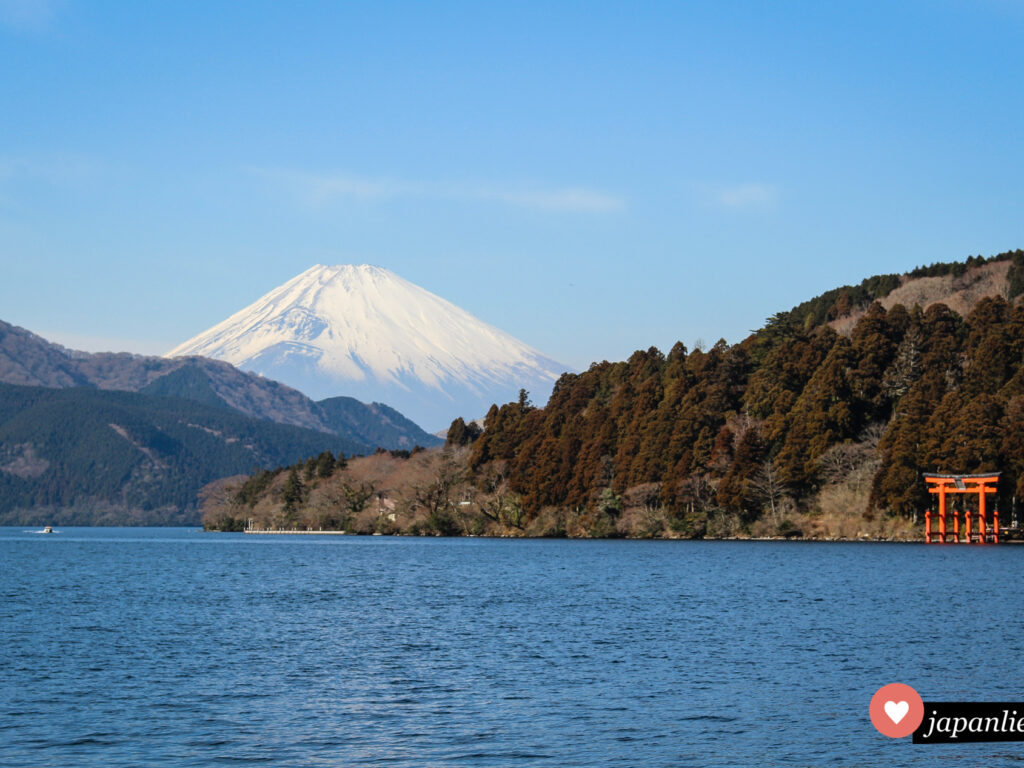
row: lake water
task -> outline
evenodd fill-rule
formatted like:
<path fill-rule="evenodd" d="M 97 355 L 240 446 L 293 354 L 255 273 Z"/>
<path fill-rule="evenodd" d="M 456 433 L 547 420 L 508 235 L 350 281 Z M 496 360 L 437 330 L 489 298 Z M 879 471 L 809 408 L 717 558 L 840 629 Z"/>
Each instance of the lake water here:
<path fill-rule="evenodd" d="M 888 682 L 907 682 L 927 700 L 1024 701 L 1024 547 L 724 542 L 671 542 L 242 536 L 180 529 L 66 529 L 49 536 L 0 528 L 0 764 L 7 766 L 639 766 L 844 766 L 1021 765 L 1024 744 L 919 745 L 878 735 L 867 717 L 873 691 Z"/>

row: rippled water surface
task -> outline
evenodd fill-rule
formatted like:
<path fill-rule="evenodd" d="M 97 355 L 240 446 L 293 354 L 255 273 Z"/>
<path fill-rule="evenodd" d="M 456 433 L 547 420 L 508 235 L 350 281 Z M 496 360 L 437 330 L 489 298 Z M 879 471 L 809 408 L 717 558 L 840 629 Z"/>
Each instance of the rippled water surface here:
<path fill-rule="evenodd" d="M 872 729 L 866 713 L 871 694 L 888 681 L 909 683 L 927 700 L 1024 701 L 1024 548 L 857 544 L 576 541 L 248 536 L 177 529 L 67 529 L 50 536 L 0 528 L 0 764 L 7 766 L 204 766 L 213 765 L 352 766 L 842 766 L 1021 765 L 1024 744 L 925 746 L 885 739 Z"/>

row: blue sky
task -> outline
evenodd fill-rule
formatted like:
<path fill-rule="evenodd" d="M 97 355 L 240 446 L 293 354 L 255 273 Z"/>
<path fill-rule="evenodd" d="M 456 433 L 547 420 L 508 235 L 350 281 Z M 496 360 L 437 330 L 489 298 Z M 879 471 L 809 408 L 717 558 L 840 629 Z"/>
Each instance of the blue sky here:
<path fill-rule="evenodd" d="M 578 369 L 598 359 L 624 359 L 635 348 L 740 339 L 769 315 L 832 287 L 878 273 L 1024 246 L 1024 1 L 1012 0 L 902 2 L 442 3 L 151 3 L 0 0 L 0 318 L 71 345 L 159 353 L 203 330 L 314 263 L 371 263 L 385 266 Z"/>

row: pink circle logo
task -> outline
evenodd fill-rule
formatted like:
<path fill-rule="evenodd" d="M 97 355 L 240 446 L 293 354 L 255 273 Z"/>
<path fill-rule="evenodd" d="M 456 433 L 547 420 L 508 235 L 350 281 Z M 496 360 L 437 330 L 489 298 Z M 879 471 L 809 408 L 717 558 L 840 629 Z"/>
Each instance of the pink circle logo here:
<path fill-rule="evenodd" d="M 924 715 L 924 707 L 922 699 L 912 687 L 897 682 L 883 686 L 875 693 L 870 702 L 869 711 L 872 723 L 879 732 L 890 738 L 901 738 L 912 734 L 922 722 Z"/>

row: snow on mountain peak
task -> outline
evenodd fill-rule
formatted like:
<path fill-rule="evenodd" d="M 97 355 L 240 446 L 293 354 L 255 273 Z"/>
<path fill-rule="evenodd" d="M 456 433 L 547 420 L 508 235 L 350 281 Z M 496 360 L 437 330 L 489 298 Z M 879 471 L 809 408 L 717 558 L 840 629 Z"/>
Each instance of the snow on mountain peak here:
<path fill-rule="evenodd" d="M 430 429 L 446 426 L 456 416 L 474 418 L 485 412 L 491 403 L 513 401 L 521 387 L 530 390 L 537 400 L 545 400 L 558 376 L 567 369 L 522 342 L 384 268 L 371 265 L 325 265 L 317 264 L 208 330 L 170 351 L 167 356 L 198 355 L 220 359 L 285 383 L 316 399 L 341 395 L 386 403 Z"/>

